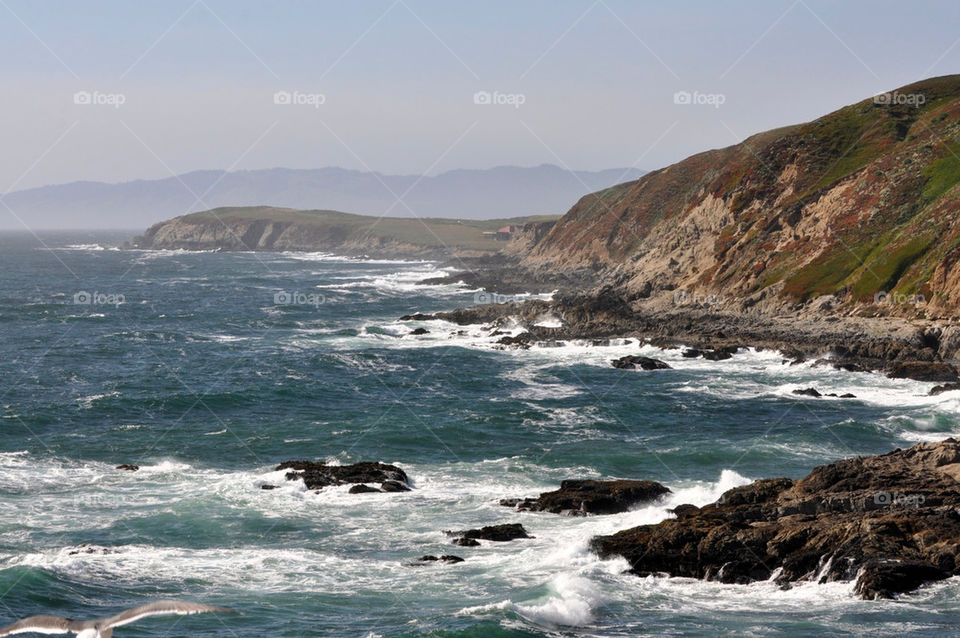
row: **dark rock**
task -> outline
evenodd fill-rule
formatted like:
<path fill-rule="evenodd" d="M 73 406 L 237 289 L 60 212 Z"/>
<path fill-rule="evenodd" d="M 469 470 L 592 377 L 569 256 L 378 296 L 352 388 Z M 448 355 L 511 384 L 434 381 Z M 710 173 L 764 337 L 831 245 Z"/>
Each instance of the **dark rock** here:
<path fill-rule="evenodd" d="M 286 475 L 287 480 L 295 480 L 302 479 L 308 488 L 312 490 L 336 485 L 370 483 L 383 483 L 389 481 L 394 481 L 409 485 L 409 479 L 403 470 L 396 466 L 375 462 L 362 462 L 349 465 L 339 466 L 329 465 L 322 461 L 316 462 L 302 460 L 285 462 L 274 468 L 278 470 L 290 470 Z"/>
<path fill-rule="evenodd" d="M 401 321 L 424 321 L 433 320 L 436 318 L 434 315 L 430 315 L 421 313 L 415 313 L 402 316 L 400 318 Z"/>
<path fill-rule="evenodd" d="M 443 555 L 439 557 L 432 555 L 425 555 L 418 560 L 421 562 L 434 562 L 457 563 L 464 562 L 464 559 L 461 557 L 453 555 Z"/>
<path fill-rule="evenodd" d="M 662 361 L 643 356 L 633 355 L 628 355 L 612 361 L 613 367 L 620 369 L 634 369 L 638 367 L 644 370 L 655 370 L 670 369 L 670 366 Z"/>
<path fill-rule="evenodd" d="M 920 381 L 941 382 L 956 382 L 958 378 L 957 369 L 951 364 L 940 362 L 913 361 L 909 362 L 896 363 L 889 369 L 888 378 L 906 378 Z"/>
<path fill-rule="evenodd" d="M 712 361 L 718 361 L 730 359 L 738 351 L 738 347 L 724 347 L 720 348 L 714 348 L 710 350 L 706 350 L 701 353 L 704 359 Z"/>
<path fill-rule="evenodd" d="M 391 481 L 386 481 L 381 484 L 381 490 L 384 492 L 402 492 L 411 491 L 410 487 L 404 483 L 394 480 L 389 480 Z"/>
<path fill-rule="evenodd" d="M 949 383 L 936 386 L 929 391 L 929 396 L 935 396 L 941 394 L 945 392 L 954 391 L 960 390 L 960 383 L 953 382 L 955 383 Z"/>
<path fill-rule="evenodd" d="M 381 493 L 382 490 L 363 484 L 358 484 L 352 486 L 348 491 L 349 494 L 374 493 Z"/>
<path fill-rule="evenodd" d="M 703 356 L 703 351 L 699 349 L 691 348 L 687 348 L 682 353 L 683 358 L 697 358 Z"/>
<path fill-rule="evenodd" d="M 693 515 L 699 512 L 700 508 L 691 504 L 681 504 L 669 511 L 675 515 L 679 520 Z"/>
<path fill-rule="evenodd" d="M 137 471 L 141 468 L 139 466 L 130 464 L 117 465 L 115 469 L 125 471 Z"/>
<path fill-rule="evenodd" d="M 531 538 L 527 533 L 522 524 L 517 523 L 515 524 L 503 524 L 483 527 L 478 529 L 465 530 L 461 531 L 446 531 L 446 535 L 456 537 L 453 543 L 465 546 L 473 546 L 478 545 L 477 540 L 485 540 L 495 542 L 505 542 L 525 538 Z"/>
<path fill-rule="evenodd" d="M 932 564 L 921 561 L 905 561 L 871 560 L 864 565 L 857 580 L 854 591 L 861 597 L 868 600 L 893 598 L 894 594 L 911 591 L 928 582 L 942 580 L 950 577 L 950 573 Z"/>
<path fill-rule="evenodd" d="M 515 347 L 523 349 L 529 349 L 532 345 L 534 338 L 532 334 L 528 332 L 524 332 L 514 336 L 505 336 L 499 339 L 496 343 L 500 345 Z"/>
<path fill-rule="evenodd" d="M 409 333 L 412 336 L 416 336 L 425 335 L 430 333 L 430 331 L 424 328 L 420 327 L 413 330 Z"/>
<path fill-rule="evenodd" d="M 807 388 L 805 389 L 797 389 L 792 391 L 793 394 L 814 397 L 818 398 L 822 396 L 821 393 L 814 388 Z"/>
<path fill-rule="evenodd" d="M 671 491 L 662 485 L 653 481 L 631 480 L 563 480 L 559 490 L 542 493 L 538 498 L 516 499 L 504 499 L 500 501 L 501 505 L 511 506 L 523 511 L 544 511 L 574 515 L 621 513 L 636 505 L 653 501 Z"/>
<path fill-rule="evenodd" d="M 261 490 L 273 490 L 278 488 L 278 486 L 270 484 L 261 484 L 260 487 Z"/>
<path fill-rule="evenodd" d="M 634 574 L 659 574 L 740 583 L 766 579 L 779 567 L 778 582 L 783 585 L 820 576 L 821 582 L 854 580 L 860 573 L 857 592 L 866 599 L 912 590 L 922 583 L 960 574 L 957 558 L 960 534 L 960 443 L 952 438 L 939 443 L 920 443 L 908 449 L 877 456 L 847 459 L 816 468 L 799 482 L 786 478 L 762 480 L 727 491 L 718 502 L 698 509 L 678 505 L 677 518 L 594 538 L 591 545 L 602 557 L 625 556 Z"/>

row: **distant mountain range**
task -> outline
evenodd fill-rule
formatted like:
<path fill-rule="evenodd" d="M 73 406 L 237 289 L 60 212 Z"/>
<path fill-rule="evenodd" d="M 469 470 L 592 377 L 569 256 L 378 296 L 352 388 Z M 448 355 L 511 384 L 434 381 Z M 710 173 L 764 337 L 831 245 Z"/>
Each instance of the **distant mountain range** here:
<path fill-rule="evenodd" d="M 390 175 L 337 168 L 299 170 L 282 168 L 246 171 L 197 171 L 170 178 L 119 183 L 76 182 L 11 192 L 3 200 L 31 229 L 80 228 L 143 229 L 160 220 L 212 208 L 262 205 L 306 209 L 332 209 L 367 215 L 399 217 L 437 217 L 475 219 L 504 218 L 564 212 L 583 195 L 620 183 L 637 179 L 645 172 L 636 168 L 572 172 L 547 164 L 535 167 L 504 166 L 488 169 L 453 170 L 434 176 Z M 23 229 L 22 224 L 7 211 L 1 211 L 0 229 Z"/>

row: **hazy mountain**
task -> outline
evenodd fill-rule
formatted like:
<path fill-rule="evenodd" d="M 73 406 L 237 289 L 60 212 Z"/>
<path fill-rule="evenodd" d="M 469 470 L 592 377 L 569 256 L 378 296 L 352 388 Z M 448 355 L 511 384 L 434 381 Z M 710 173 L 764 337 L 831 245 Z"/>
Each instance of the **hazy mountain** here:
<path fill-rule="evenodd" d="M 301 170 L 280 168 L 248 171 L 197 171 L 166 179 L 133 181 L 124 183 L 78 182 L 11 192 L 3 200 L 31 229 L 72 228 L 145 228 L 160 220 L 216 207 L 262 205 L 308 209 L 333 209 L 368 215 L 439 217 L 473 219 L 500 218 L 564 212 L 584 194 L 640 177 L 645 172 L 635 168 L 569 172 L 552 164 L 534 167 L 503 166 L 484 170 L 454 170 L 430 177 L 411 175 L 388 175 L 336 168 Z M 22 224 L 6 210 L 0 217 L 0 229 L 22 229 Z"/>

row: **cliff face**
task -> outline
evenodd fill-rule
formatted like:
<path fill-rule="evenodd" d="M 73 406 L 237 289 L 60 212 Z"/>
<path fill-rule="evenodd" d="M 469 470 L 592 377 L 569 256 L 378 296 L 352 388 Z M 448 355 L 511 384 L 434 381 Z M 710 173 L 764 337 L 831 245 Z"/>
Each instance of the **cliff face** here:
<path fill-rule="evenodd" d="M 705 152 L 631 182 L 583 197 L 524 257 L 523 264 L 531 270 L 597 268 L 636 299 L 665 304 L 673 303 L 679 289 L 690 298 L 721 300 L 725 305 L 782 307 L 834 294 L 839 302 L 889 307 L 906 313 L 920 307 L 954 311 L 960 304 L 960 270 L 952 267 L 960 256 L 960 75 L 923 81 L 842 109 L 810 123 L 764 132 L 732 147 Z"/>

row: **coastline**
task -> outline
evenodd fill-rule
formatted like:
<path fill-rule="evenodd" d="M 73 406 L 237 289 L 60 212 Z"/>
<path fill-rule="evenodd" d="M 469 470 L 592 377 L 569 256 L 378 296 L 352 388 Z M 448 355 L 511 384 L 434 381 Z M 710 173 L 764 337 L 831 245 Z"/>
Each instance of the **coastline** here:
<path fill-rule="evenodd" d="M 680 305 L 672 308 L 654 307 L 629 302 L 616 288 L 608 287 L 591 294 L 557 294 L 553 300 L 529 300 L 514 302 L 510 296 L 490 294 L 489 298 L 503 302 L 483 304 L 430 315 L 461 325 L 486 324 L 499 328 L 511 322 L 521 324 L 524 332 L 514 338 L 514 346 L 546 340 L 632 338 L 659 346 L 677 346 L 701 349 L 726 349 L 744 347 L 777 350 L 793 362 L 820 358 L 839 368 L 851 371 L 877 371 L 899 378 L 950 383 L 960 380 L 956 367 L 960 346 L 960 326 L 953 321 L 898 317 L 864 317 L 828 313 L 806 306 L 798 310 L 777 315 L 760 311 L 739 312 L 695 305 Z M 552 327 L 543 325 L 543 317 L 553 317 Z M 542 286 L 530 285 L 530 292 L 542 290 Z M 513 290 L 516 285 L 511 282 L 507 289 Z"/>

